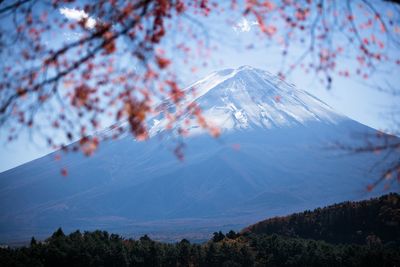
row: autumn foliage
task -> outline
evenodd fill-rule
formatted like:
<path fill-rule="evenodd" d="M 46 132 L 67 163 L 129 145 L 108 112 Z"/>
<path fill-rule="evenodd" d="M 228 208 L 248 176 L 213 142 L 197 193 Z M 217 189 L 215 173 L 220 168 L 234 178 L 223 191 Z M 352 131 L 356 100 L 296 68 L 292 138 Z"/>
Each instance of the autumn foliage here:
<path fill-rule="evenodd" d="M 400 31 L 398 1 L 386 1 L 346 0 L 305 0 L 301 1 L 283 0 L 210 1 L 206 0 L 146 0 L 130 1 L 104 0 L 82 3 L 69 0 L 50 0 L 46 1 L 19 0 L 0 2 L 0 53 L 2 57 L 0 87 L 0 127 L 7 130 L 8 140 L 16 139 L 21 128 L 32 128 L 49 134 L 43 134 L 49 145 L 54 148 L 81 150 L 86 155 L 91 155 L 101 141 L 89 135 L 105 126 L 104 120 L 113 124 L 115 138 L 128 130 L 138 140 L 148 139 L 148 118 L 161 114 L 169 121 L 168 127 L 183 135 L 186 129 L 174 129 L 175 122 L 184 115 L 195 121 L 215 136 L 220 136 L 219 130 L 208 123 L 202 115 L 200 107 L 188 101 L 183 101 L 191 90 L 185 90 L 182 86 L 172 58 L 167 49 L 168 33 L 177 32 L 187 41 L 178 41 L 172 48 L 180 51 L 190 69 L 196 71 L 195 63 L 190 61 L 191 55 L 202 49 L 208 53 L 211 48 L 206 46 L 202 35 L 196 34 L 201 20 L 216 15 L 235 13 L 256 21 L 263 42 L 280 46 L 284 63 L 278 76 L 285 78 L 296 69 L 302 69 L 306 73 L 314 73 L 326 88 L 331 88 L 335 76 L 352 77 L 368 80 L 381 65 L 399 69 L 400 60 L 387 54 L 387 48 L 399 45 Z M 66 7 L 77 8 L 79 16 L 72 20 L 60 16 L 60 12 L 69 12 Z M 295 44 L 302 49 L 295 58 L 289 56 Z M 337 63 L 344 58 L 351 60 L 353 69 Z M 78 141 L 74 147 L 65 147 L 71 141 Z M 118 126 L 121 121 L 128 122 L 129 127 Z M 41 131 L 50 127 L 52 131 Z M 178 147 L 178 157 L 182 156 Z M 53 138 L 61 135 L 65 138 Z"/>

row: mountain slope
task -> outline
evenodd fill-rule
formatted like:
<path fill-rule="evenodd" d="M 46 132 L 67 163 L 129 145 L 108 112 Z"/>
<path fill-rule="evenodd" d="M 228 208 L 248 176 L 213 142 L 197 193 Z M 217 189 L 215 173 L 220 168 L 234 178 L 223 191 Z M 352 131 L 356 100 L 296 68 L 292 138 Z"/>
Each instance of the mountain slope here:
<path fill-rule="evenodd" d="M 190 87 L 197 92 L 195 99 L 188 98 L 183 101 L 195 101 L 201 106 L 206 117 L 222 128 L 222 137 L 215 139 L 205 134 L 197 124 L 188 125 L 189 136 L 185 141 L 185 162 L 179 162 L 172 152 L 176 145 L 168 136 L 174 133 L 174 129 L 167 131 L 162 116 L 154 118 L 155 124 L 151 131 L 152 138 L 146 142 L 137 142 L 128 136 L 119 140 L 104 142 L 94 156 L 88 158 L 78 153 L 64 154 L 61 162 L 55 161 L 53 154 L 0 174 L 0 241 L 23 240 L 32 236 L 47 236 L 51 230 L 61 226 L 66 230 L 100 228 L 122 233 L 139 233 L 150 232 L 179 238 L 196 232 L 196 238 L 203 238 L 217 229 L 238 229 L 268 216 L 282 215 L 346 200 L 357 200 L 381 194 L 380 188 L 368 194 L 364 187 L 375 180 L 381 169 L 368 170 L 382 155 L 359 154 L 343 156 L 339 150 L 326 149 L 334 142 L 358 144 L 364 141 L 351 138 L 352 133 L 375 134 L 374 130 L 338 114 L 325 104 L 307 93 L 290 86 L 263 71 L 247 67 L 216 72 Z M 61 166 L 67 166 L 69 175 L 65 178 L 59 175 Z M 184 115 L 175 127 L 184 127 Z"/>

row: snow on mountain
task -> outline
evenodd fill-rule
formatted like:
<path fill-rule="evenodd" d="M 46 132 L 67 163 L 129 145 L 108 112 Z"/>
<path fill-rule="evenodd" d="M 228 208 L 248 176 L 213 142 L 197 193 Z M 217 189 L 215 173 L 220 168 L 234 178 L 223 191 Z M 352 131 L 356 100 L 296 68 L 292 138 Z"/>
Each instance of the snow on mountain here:
<path fill-rule="evenodd" d="M 195 100 L 203 110 L 203 115 L 210 124 L 217 126 L 223 130 L 228 131 L 235 129 L 268 128 L 285 127 L 296 125 L 303 125 L 311 121 L 320 121 L 333 124 L 346 118 L 336 112 L 329 106 L 305 91 L 297 89 L 276 77 L 265 71 L 253 68 L 249 66 L 243 66 L 236 69 L 226 69 L 221 71 L 215 72 L 187 88 L 187 98 L 183 101 L 184 106 Z M 157 118 L 156 122 L 151 130 L 152 134 L 162 131 L 167 123 Z M 190 125 L 187 130 L 192 134 L 201 131 L 197 125 Z M 182 122 L 175 126 L 184 127 Z"/>
<path fill-rule="evenodd" d="M 264 71 L 245 66 L 237 69 L 229 69 L 213 73 L 189 87 L 188 92 L 195 90 L 195 96 L 184 99 L 183 105 L 195 100 L 201 107 L 205 116 L 223 130 L 221 136 L 217 139 L 201 133 L 201 128 L 194 124 L 188 126 L 192 137 L 185 140 L 184 162 L 180 162 L 173 154 L 176 144 L 173 139 L 161 138 L 166 130 L 166 122 L 162 115 L 152 118 L 154 125 L 151 130 L 151 139 L 145 142 L 135 142 L 131 136 L 104 142 L 92 157 L 86 157 L 79 153 L 63 154 L 61 161 L 54 161 L 54 153 L 0 174 L 0 242 L 11 242 L 28 240 L 33 236 L 39 237 L 47 236 L 60 226 L 66 231 L 98 229 L 103 229 L 127 235 L 148 233 L 161 239 L 206 238 L 214 231 L 236 229 L 274 215 L 281 215 L 347 200 L 357 200 L 384 193 L 380 189 L 367 193 L 364 186 L 376 180 L 384 167 L 369 169 L 385 155 L 366 154 L 344 155 L 341 151 L 327 149 L 332 142 L 362 144 L 363 140 L 352 139 L 352 134 L 375 134 L 374 130 L 337 113 L 321 101 L 306 92 L 289 85 Z M 68 177 L 62 177 L 59 170 L 63 167 L 68 168 Z M 180 127 L 184 127 L 184 116 L 176 123 Z"/>

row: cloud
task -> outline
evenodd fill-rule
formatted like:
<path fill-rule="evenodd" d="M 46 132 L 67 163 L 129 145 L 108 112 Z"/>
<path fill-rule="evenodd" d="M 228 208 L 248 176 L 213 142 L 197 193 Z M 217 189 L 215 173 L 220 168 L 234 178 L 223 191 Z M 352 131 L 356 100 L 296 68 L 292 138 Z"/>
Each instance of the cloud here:
<path fill-rule="evenodd" d="M 249 32 L 254 25 L 258 25 L 258 22 L 256 21 L 248 21 L 244 16 L 241 20 L 232 27 L 235 32 Z"/>
<path fill-rule="evenodd" d="M 91 29 L 96 25 L 96 20 L 88 15 L 84 10 L 75 9 L 67 8 L 60 8 L 59 10 L 62 15 L 63 15 L 70 20 L 82 21 L 80 20 L 86 19 L 85 27 Z"/>

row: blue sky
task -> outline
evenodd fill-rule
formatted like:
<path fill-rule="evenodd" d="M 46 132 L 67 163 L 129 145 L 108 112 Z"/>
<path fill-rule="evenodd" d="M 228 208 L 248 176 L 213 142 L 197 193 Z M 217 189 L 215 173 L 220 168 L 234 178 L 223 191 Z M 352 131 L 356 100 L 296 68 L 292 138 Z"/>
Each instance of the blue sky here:
<path fill-rule="evenodd" d="M 216 16 L 205 19 L 199 17 L 199 21 L 206 27 L 210 46 L 217 45 L 219 50 L 213 51 L 207 60 L 208 64 L 200 68 L 197 73 L 192 73 L 182 65 L 177 64 L 175 70 L 179 75 L 183 85 L 187 85 L 206 75 L 210 72 L 226 68 L 234 68 L 244 65 L 248 65 L 266 70 L 272 73 L 277 73 L 280 69 L 282 59 L 281 54 L 281 48 L 276 46 L 268 46 L 258 35 L 259 30 L 256 22 L 250 18 L 246 19 L 238 12 L 227 17 Z M 332 89 L 328 90 L 311 75 L 306 75 L 300 70 L 292 73 L 288 80 L 300 88 L 308 91 L 330 105 L 337 111 L 353 119 L 371 127 L 383 130 L 393 129 L 392 120 L 385 117 L 400 100 L 388 94 L 377 91 L 372 85 L 389 83 L 395 85 L 400 83 L 400 76 L 396 73 L 399 69 L 388 69 L 383 66 L 382 70 L 378 72 L 368 80 L 367 84 L 363 81 L 335 76 Z M 4 140 L 4 134 L 1 139 L 0 159 L 0 172 L 22 164 L 51 152 L 35 133 L 23 132 L 17 141 L 10 143 Z M 388 54 L 396 58 L 400 58 L 399 49 L 389 48 Z M 66 32 L 59 38 L 73 38 L 73 33 Z M 339 63 L 350 66 L 357 63 L 345 60 Z M 301 44 L 294 47 L 294 54 L 302 49 Z M 59 16 L 65 16 L 68 12 L 63 11 Z M 74 14 L 69 14 L 73 20 Z M 247 49 L 250 44 L 253 49 Z"/>

